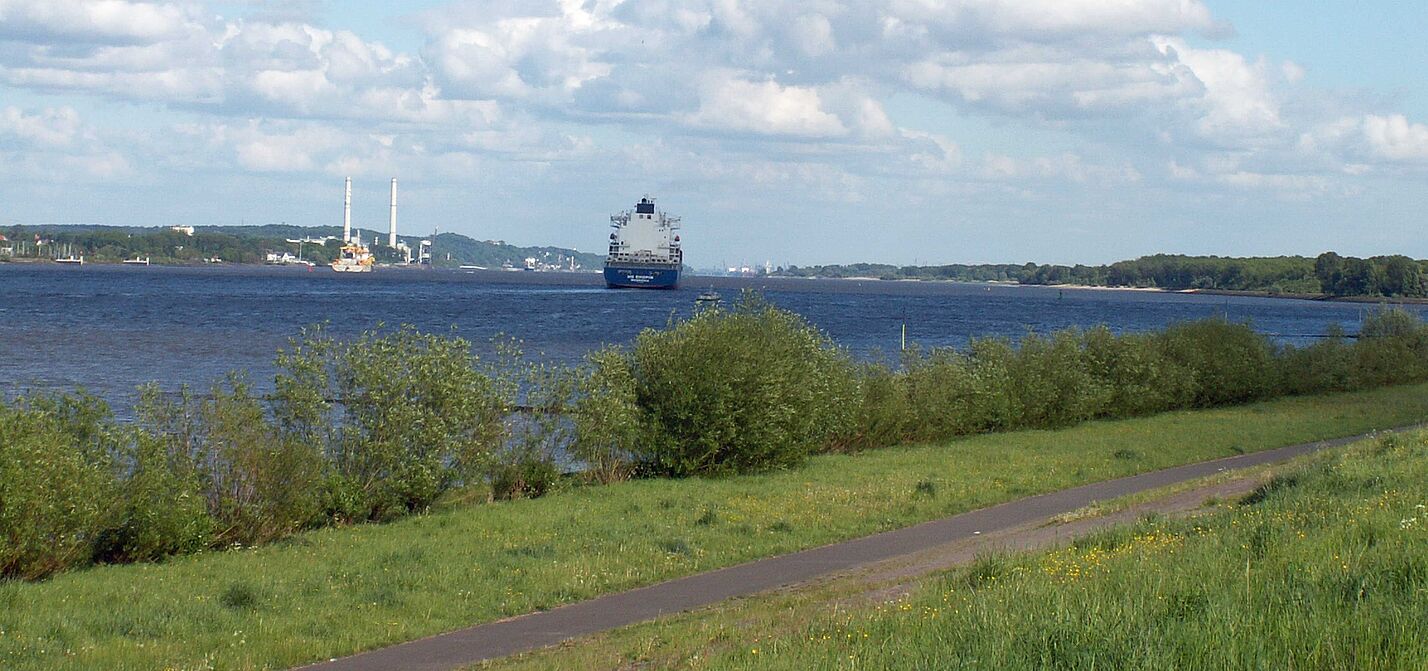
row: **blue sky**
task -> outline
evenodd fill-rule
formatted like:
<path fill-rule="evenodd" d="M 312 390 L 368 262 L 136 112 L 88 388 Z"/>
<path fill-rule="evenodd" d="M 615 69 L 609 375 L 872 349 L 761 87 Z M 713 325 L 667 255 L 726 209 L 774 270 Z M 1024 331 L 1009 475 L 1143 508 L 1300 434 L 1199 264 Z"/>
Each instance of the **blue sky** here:
<path fill-rule="evenodd" d="M 352 2 L 0 0 L 0 223 L 94 222 L 116 224 L 340 223 L 342 177 L 354 178 L 354 221 L 375 228 L 386 222 L 386 180 L 401 180 L 401 226 L 406 232 L 455 231 L 483 239 L 601 249 L 608 215 L 648 192 L 684 219 L 687 257 L 698 266 L 758 263 L 1102 262 L 1162 251 L 1238 255 L 1343 253 L 1428 255 L 1428 99 L 1420 72 L 1427 61 L 1428 7 L 1419 3 L 1252 3 L 1198 0 L 601 1 Z"/>

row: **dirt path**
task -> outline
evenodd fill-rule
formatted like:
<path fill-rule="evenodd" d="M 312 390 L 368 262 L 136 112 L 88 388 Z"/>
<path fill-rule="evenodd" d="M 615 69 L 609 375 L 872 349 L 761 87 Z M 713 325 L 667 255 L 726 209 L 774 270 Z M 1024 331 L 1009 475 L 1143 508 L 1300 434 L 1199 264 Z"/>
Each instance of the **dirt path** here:
<path fill-rule="evenodd" d="M 304 667 L 309 670 L 334 671 L 446 670 L 547 646 L 578 637 L 705 606 L 729 599 L 856 571 L 868 570 L 870 582 L 894 582 L 963 563 L 993 549 L 1021 550 L 1048 546 L 1102 527 L 1130 521 L 1145 513 L 1182 514 L 1200 506 L 1210 496 L 1227 497 L 1253 489 L 1253 479 L 1241 479 L 1193 489 L 1105 515 L 1056 524 L 1058 518 L 1099 502 L 1171 486 L 1226 472 L 1274 463 L 1367 438 L 1363 435 L 1279 448 L 1176 467 L 1030 497 L 909 527 L 699 574 L 544 611 L 493 622 Z"/>

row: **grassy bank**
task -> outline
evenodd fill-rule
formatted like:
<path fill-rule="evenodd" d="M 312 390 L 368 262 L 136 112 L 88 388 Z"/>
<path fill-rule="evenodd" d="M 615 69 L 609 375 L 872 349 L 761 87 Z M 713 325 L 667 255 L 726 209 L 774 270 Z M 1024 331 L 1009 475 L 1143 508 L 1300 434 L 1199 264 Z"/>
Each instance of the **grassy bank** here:
<path fill-rule="evenodd" d="M 726 565 L 905 525 L 1018 497 L 1192 461 L 1417 422 L 1428 418 L 1428 384 L 1091 423 L 1063 430 L 991 434 L 939 444 L 892 448 L 855 455 L 821 455 L 795 470 L 717 479 L 641 480 L 571 490 L 536 499 L 436 512 L 387 524 L 315 531 L 257 549 L 179 557 L 163 563 L 95 567 L 36 583 L 0 582 L 0 668 L 276 668 L 331 657 Z"/>
<path fill-rule="evenodd" d="M 906 668 L 1093 669 L 1285 668 L 1290 669 L 1420 669 L 1428 667 L 1428 641 L 1421 626 L 1428 614 L 1428 498 L 1421 486 L 1428 478 L 1428 433 L 1419 432 L 1365 442 L 1348 450 L 1307 457 L 1244 500 L 1224 503 L 1215 515 L 1181 520 L 1152 519 L 1089 537 L 1063 549 L 1031 554 L 983 558 L 969 567 L 937 575 L 896 600 L 873 603 L 826 586 L 801 594 L 765 597 L 633 629 L 568 648 L 490 664 L 484 668 L 607 668 L 645 664 L 653 668 L 734 669 L 902 669 Z"/>

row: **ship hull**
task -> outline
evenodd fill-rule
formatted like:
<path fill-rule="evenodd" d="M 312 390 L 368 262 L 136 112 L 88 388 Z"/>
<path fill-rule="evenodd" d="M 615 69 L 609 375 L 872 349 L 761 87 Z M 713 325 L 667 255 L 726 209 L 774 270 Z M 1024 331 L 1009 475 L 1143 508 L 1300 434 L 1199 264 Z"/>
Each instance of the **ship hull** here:
<path fill-rule="evenodd" d="M 606 265 L 604 272 L 604 277 L 608 288 L 676 289 L 680 278 L 680 269 L 676 267 L 661 267 Z"/>

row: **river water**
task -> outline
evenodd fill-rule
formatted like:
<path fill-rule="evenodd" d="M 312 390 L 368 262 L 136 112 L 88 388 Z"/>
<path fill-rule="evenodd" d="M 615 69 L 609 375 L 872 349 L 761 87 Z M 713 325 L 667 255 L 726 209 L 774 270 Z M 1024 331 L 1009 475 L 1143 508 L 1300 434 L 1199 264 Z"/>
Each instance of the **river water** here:
<path fill-rule="evenodd" d="M 152 380 L 168 391 L 185 384 L 204 387 L 233 370 L 245 371 L 261 388 L 271 384 L 274 353 L 305 325 L 326 321 L 334 334 L 348 337 L 378 325 L 412 324 L 425 331 L 453 332 L 474 342 L 478 354 L 489 354 L 491 338 L 504 334 L 521 340 L 530 355 L 570 363 L 601 344 L 629 344 L 640 331 L 692 313 L 698 293 L 712 287 L 729 301 L 745 288 L 760 289 L 770 302 L 801 314 L 859 357 L 874 357 L 897 351 L 905 322 L 908 340 L 925 346 L 964 346 L 971 337 L 994 335 L 1019 336 L 1075 326 L 1107 325 L 1117 332 L 1150 331 L 1180 320 L 1223 315 L 1290 342 L 1305 343 L 1335 324 L 1354 334 L 1369 307 L 1359 304 L 1115 290 L 1060 289 L 1052 287 L 882 281 L 688 277 L 677 291 L 606 290 L 598 274 L 392 270 L 356 275 L 292 267 L 209 267 L 193 268 L 0 264 L 0 391 L 86 389 L 122 406 L 133 400 L 135 386 Z"/>

